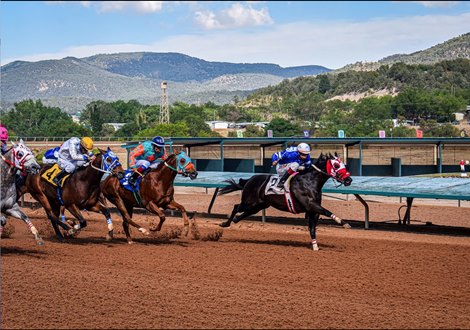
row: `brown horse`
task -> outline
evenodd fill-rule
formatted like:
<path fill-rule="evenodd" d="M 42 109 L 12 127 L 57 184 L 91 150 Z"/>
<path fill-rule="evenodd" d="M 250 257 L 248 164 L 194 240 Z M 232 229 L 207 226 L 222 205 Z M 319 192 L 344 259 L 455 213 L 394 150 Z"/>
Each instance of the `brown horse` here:
<path fill-rule="evenodd" d="M 140 195 L 124 188 L 120 183 L 119 179 L 115 177 L 109 177 L 101 184 L 101 190 L 105 197 L 119 209 L 123 220 L 123 227 L 129 244 L 133 243 L 129 229 L 129 224 L 135 227 L 145 235 L 149 235 L 148 231 L 133 221 L 132 216 L 134 207 L 141 207 L 157 215 L 159 219 L 159 223 L 155 229 L 151 228 L 152 231 L 160 231 L 165 219 L 165 213 L 159 208 L 164 208 L 172 210 L 180 210 L 183 218 L 185 234 L 187 235 L 189 227 L 189 219 L 185 208 L 174 200 L 174 179 L 178 173 L 193 179 L 197 178 L 197 172 L 190 158 L 183 151 L 177 155 L 173 154 L 169 155 L 165 161 L 160 162 L 156 168 L 152 168 L 148 173 L 144 175 L 140 184 Z"/>
<path fill-rule="evenodd" d="M 105 151 L 100 149 L 94 160 L 86 166 L 80 168 L 65 181 L 61 193 L 63 205 L 75 218 L 79 220 L 79 224 L 72 227 L 69 223 L 60 221 L 59 216 L 62 204 L 60 200 L 57 187 L 52 185 L 41 178 L 41 175 L 52 166 L 45 166 L 38 175 L 27 175 L 24 189 L 31 194 L 33 198 L 40 202 L 52 224 L 57 237 L 62 242 L 63 236 L 58 227 L 60 226 L 70 235 L 76 234 L 80 229 L 85 228 L 87 224 L 80 211 L 84 209 L 91 211 L 103 213 L 110 220 L 110 213 L 104 202 L 100 204 L 100 182 L 104 173 L 108 173 L 112 175 L 122 175 L 123 169 L 117 158 L 109 148 Z"/>

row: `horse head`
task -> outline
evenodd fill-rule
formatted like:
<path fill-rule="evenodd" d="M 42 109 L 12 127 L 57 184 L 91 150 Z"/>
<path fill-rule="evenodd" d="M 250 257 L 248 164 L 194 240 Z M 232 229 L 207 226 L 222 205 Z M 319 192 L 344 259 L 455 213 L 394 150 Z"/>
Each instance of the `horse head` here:
<path fill-rule="evenodd" d="M 331 177 L 338 182 L 342 183 L 346 186 L 348 186 L 352 183 L 352 179 L 349 172 L 347 170 L 345 165 L 342 160 L 338 156 L 336 151 L 334 155 L 330 153 L 323 155 L 323 152 L 319 157 L 319 161 L 325 162 L 325 171 L 327 175 Z"/>
<path fill-rule="evenodd" d="M 189 176 L 192 181 L 197 178 L 198 173 L 190 157 L 183 151 L 182 151 L 176 155 L 174 154 L 170 155 L 164 163 L 173 170 L 185 177 Z"/>
<path fill-rule="evenodd" d="M 40 166 L 36 160 L 34 155 L 30 149 L 25 145 L 22 139 L 17 143 L 12 142 L 13 145 L 12 150 L 14 157 L 14 166 L 24 172 L 29 172 L 27 173 L 35 174 L 39 172 Z"/>
<path fill-rule="evenodd" d="M 108 147 L 106 151 L 98 148 L 100 156 L 101 154 L 101 164 L 98 164 L 100 170 L 106 173 L 117 176 L 120 180 L 124 175 L 124 170 L 121 164 L 117 155 Z M 94 162 L 99 162 L 98 155 Z"/>

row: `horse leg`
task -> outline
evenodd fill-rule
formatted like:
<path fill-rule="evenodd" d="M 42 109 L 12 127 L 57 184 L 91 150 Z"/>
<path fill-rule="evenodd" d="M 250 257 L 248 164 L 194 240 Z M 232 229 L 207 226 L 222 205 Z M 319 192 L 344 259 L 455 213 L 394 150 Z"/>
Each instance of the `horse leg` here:
<path fill-rule="evenodd" d="M 9 209 L 5 211 L 5 213 L 12 216 L 22 220 L 24 222 L 25 222 L 30 229 L 35 238 L 37 245 L 41 246 L 45 244 L 40 236 L 38 231 L 32 223 L 26 214 L 22 211 L 17 203 L 15 203 L 12 208 Z"/>
<path fill-rule="evenodd" d="M 243 213 L 238 216 L 236 216 L 233 220 L 234 223 L 237 223 L 247 217 L 257 213 L 267 207 L 265 204 L 260 204 L 262 205 L 258 205 L 252 208 L 245 207 Z"/>
<path fill-rule="evenodd" d="M 72 215 L 77 219 L 79 220 L 79 224 L 75 225 L 73 228 L 73 234 L 76 236 L 81 232 L 79 231 L 87 226 L 87 222 L 86 221 L 81 213 L 81 212 L 76 204 L 72 204 L 67 208 Z"/>
<path fill-rule="evenodd" d="M 126 206 L 121 198 L 116 198 L 114 202 L 121 214 L 123 221 L 123 228 L 127 238 L 128 244 L 133 244 L 129 229 L 129 224 L 130 224 L 135 227 L 143 234 L 147 236 L 149 235 L 149 232 L 144 228 L 135 223 L 132 219 L 132 215 L 133 207 L 131 206 Z"/>
<path fill-rule="evenodd" d="M 54 213 L 50 204 L 46 196 L 42 194 L 32 194 L 34 199 L 38 200 L 45 210 L 46 214 L 52 225 L 57 238 L 60 242 L 62 242 L 64 238 L 58 227 L 59 224 L 68 234 L 72 234 L 73 228 L 70 226 L 65 222 L 60 221 Z"/>
<path fill-rule="evenodd" d="M 151 228 L 149 229 L 152 231 L 160 231 L 164 222 L 166 219 L 166 217 L 163 211 L 161 211 L 159 207 L 152 201 L 145 207 L 150 211 L 157 215 L 159 218 L 159 222 L 156 228 L 155 229 Z M 189 226 L 189 221 L 188 224 Z"/>
<path fill-rule="evenodd" d="M 319 249 L 316 239 L 316 228 L 319 218 L 319 214 L 317 213 L 309 212 L 307 213 L 308 219 L 309 231 L 311 238 L 312 247 L 314 251 L 318 251 Z"/>
<path fill-rule="evenodd" d="M 90 208 L 88 208 L 89 211 L 98 212 L 96 213 L 101 212 L 106 218 L 108 228 L 108 232 L 106 236 L 106 241 L 111 241 L 113 237 L 113 225 L 109 209 L 104 205 L 100 202 L 99 202 Z"/>
<path fill-rule="evenodd" d="M 182 205 L 178 203 L 173 199 L 166 207 L 171 210 L 179 210 L 182 214 L 184 225 L 183 233 L 185 235 L 183 236 L 187 236 L 189 232 L 189 219 L 187 213 L 185 209 Z"/>
<path fill-rule="evenodd" d="M 230 226 L 233 219 L 237 213 L 242 212 L 238 210 L 241 204 L 237 204 L 235 205 L 234 206 L 232 212 L 228 220 L 219 224 L 219 226 L 224 227 L 228 227 Z"/>
<path fill-rule="evenodd" d="M 352 228 L 351 227 L 348 223 L 344 222 L 341 218 L 335 215 L 331 212 L 320 205 L 315 205 L 312 211 L 313 212 L 320 213 L 318 214 L 323 215 L 332 219 L 339 224 L 343 226 L 343 228 L 348 229 Z"/>

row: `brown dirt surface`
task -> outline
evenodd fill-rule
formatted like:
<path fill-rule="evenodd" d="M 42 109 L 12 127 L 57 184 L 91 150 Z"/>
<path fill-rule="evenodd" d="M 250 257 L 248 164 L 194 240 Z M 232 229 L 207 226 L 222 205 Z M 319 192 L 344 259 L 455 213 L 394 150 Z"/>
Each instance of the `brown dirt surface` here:
<path fill-rule="evenodd" d="M 400 328 L 470 328 L 470 206 L 457 207 L 456 201 L 437 205 L 417 204 L 412 208 L 412 224 L 405 227 L 397 224 L 399 203 L 388 201 L 370 201 L 372 229 L 364 230 L 364 209 L 358 201 L 325 199 L 323 205 L 352 224 L 353 228 L 346 230 L 325 219 L 318 225 L 317 236 L 320 251 L 311 251 L 309 234 L 301 215 L 290 215 L 270 209 L 266 210 L 269 222 L 264 223 L 255 217 L 223 229 L 218 226 L 241 197 L 237 193 L 218 197 L 213 208 L 214 215 L 203 214 L 207 209 L 212 195 L 178 190 L 174 197 L 190 211 L 196 211 L 197 234 L 194 226 L 187 237 L 181 236 L 182 222 L 179 215 L 169 215 L 161 232 L 145 236 L 133 229 L 134 245 L 127 244 L 119 215 L 113 212 L 115 239 L 110 242 L 105 241 L 106 223 L 102 215 L 84 211 L 89 225 L 75 238 L 60 244 L 55 237 L 42 209 L 24 208 L 46 241 L 43 247 L 37 246 L 26 225 L 18 219 L 7 219 L 16 228 L 11 237 L 1 239 L 2 286 L 1 291 L 1 329 L 78 329 L 101 328 L 111 329 L 170 328 L 221 328 L 225 329 L 252 328 Z M 147 229 L 153 216 L 139 211 L 133 217 Z"/>

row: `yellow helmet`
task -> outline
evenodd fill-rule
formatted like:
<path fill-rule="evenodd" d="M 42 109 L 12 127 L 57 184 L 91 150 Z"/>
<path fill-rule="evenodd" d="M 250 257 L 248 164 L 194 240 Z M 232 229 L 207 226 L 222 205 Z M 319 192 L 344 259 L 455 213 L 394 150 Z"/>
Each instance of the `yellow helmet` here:
<path fill-rule="evenodd" d="M 81 140 L 81 144 L 86 150 L 91 151 L 93 148 L 93 144 L 94 146 L 93 140 L 89 137 L 83 137 Z"/>

